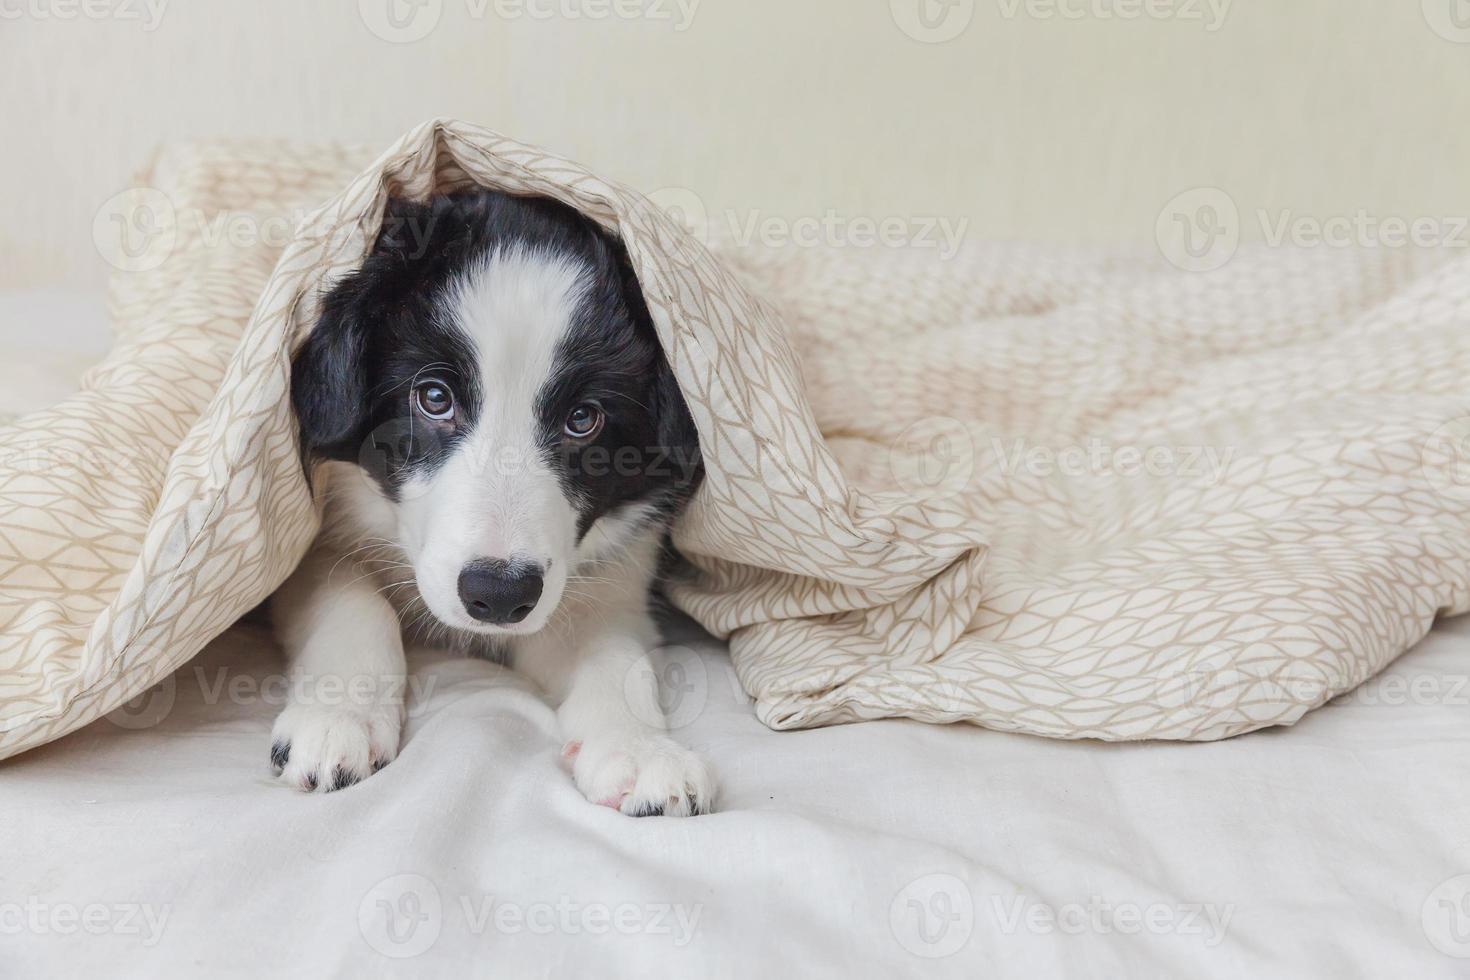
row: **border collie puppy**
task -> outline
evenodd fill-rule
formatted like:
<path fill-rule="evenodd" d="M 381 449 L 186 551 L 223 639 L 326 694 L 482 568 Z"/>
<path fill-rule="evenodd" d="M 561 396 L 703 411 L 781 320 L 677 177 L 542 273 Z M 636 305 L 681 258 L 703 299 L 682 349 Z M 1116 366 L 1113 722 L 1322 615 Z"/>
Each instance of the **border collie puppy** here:
<path fill-rule="evenodd" d="M 508 664 L 533 678 L 555 702 L 573 780 L 588 799 L 632 815 L 688 815 L 708 811 L 714 790 L 703 760 L 668 736 L 649 653 L 658 641 L 649 606 L 671 521 L 702 479 L 696 430 L 660 346 L 626 255 L 618 241 L 573 209 L 550 200 L 476 191 L 420 203 L 392 200 L 371 256 L 326 295 L 320 319 L 293 361 L 291 393 L 306 454 L 325 495 L 324 526 L 312 552 L 273 600 L 273 615 L 290 663 L 292 700 L 274 725 L 271 759 L 274 771 L 297 789 L 330 791 L 354 784 L 393 760 L 400 746 L 405 684 L 404 634 L 424 627 L 430 639 Z"/>

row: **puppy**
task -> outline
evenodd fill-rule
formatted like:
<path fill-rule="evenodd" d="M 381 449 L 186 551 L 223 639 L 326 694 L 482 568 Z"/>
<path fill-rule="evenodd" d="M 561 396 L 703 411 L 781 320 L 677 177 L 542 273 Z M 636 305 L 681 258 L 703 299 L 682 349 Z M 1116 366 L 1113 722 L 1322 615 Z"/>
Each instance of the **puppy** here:
<path fill-rule="evenodd" d="M 319 322 L 293 360 L 291 395 L 314 480 L 324 482 L 324 526 L 314 549 L 273 600 L 273 618 L 290 663 L 292 699 L 273 726 L 273 771 L 300 790 L 333 791 L 360 781 L 396 758 L 404 722 L 404 630 L 510 665 L 534 679 L 554 702 L 575 784 L 588 799 L 632 815 L 701 813 L 711 806 L 714 785 L 702 760 L 668 736 L 649 655 L 658 638 L 649 608 L 671 522 L 702 479 L 697 435 L 620 242 L 572 209 L 551 200 L 480 191 L 417 203 L 393 200 L 370 257 L 326 295 Z"/>

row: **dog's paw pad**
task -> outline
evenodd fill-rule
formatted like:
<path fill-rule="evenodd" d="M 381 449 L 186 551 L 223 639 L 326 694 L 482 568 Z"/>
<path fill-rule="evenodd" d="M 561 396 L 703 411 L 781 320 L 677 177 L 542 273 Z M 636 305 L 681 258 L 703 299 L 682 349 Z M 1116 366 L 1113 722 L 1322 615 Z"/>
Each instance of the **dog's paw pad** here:
<path fill-rule="evenodd" d="M 709 812 L 714 793 L 713 783 L 702 758 L 666 736 L 605 737 L 584 739 L 573 763 L 573 774 L 577 785 L 588 800 L 632 816 L 687 816 Z"/>
<path fill-rule="evenodd" d="M 348 787 L 366 778 L 396 758 L 402 727 L 402 708 L 395 704 L 360 706 L 326 706 L 311 704 L 292 704 L 285 709 L 275 722 L 270 759 L 273 773 L 295 788 L 308 792 L 319 790 L 329 792 Z"/>

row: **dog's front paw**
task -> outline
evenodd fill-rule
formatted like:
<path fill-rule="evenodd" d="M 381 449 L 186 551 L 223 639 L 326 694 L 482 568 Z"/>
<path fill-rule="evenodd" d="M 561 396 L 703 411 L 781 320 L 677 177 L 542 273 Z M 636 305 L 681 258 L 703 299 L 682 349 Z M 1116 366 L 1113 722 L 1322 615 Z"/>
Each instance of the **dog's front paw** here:
<path fill-rule="evenodd" d="M 588 800 L 632 816 L 687 816 L 711 812 L 715 787 L 704 762 L 698 755 L 664 735 L 619 735 L 593 736 L 567 743 L 562 756 L 571 764 L 574 782 Z"/>
<path fill-rule="evenodd" d="M 290 785 L 307 792 L 319 790 L 329 792 L 355 784 L 385 766 L 396 757 L 400 743 L 403 709 L 397 703 L 345 706 L 299 703 L 289 705 L 278 717 L 272 732 L 271 763 L 273 771 Z"/>

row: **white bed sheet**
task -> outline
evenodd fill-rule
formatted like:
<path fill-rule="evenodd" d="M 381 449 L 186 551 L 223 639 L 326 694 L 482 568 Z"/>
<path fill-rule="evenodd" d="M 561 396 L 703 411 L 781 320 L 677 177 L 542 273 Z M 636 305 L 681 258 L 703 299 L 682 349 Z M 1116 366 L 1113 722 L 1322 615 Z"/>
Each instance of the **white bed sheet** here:
<path fill-rule="evenodd" d="M 680 737 L 708 754 L 722 787 L 717 814 L 692 820 L 628 818 L 582 801 L 562 769 L 552 713 L 527 683 L 492 665 L 420 650 L 412 657 L 414 697 L 406 744 L 397 762 L 356 788 L 306 797 L 274 783 L 266 768 L 270 725 L 281 700 L 281 661 L 264 625 L 241 624 L 144 702 L 58 742 L 0 764 L 0 976 L 650 976 L 1296 976 L 1470 976 L 1470 620 L 1449 621 L 1362 691 L 1296 725 L 1211 744 L 1062 743 L 972 729 L 890 721 L 775 734 L 756 722 L 719 644 L 677 626 Z M 10 346 L 24 335 L 11 310 L 65 310 L 85 322 L 65 336 L 95 343 L 101 304 L 0 298 L 0 339 Z"/>

